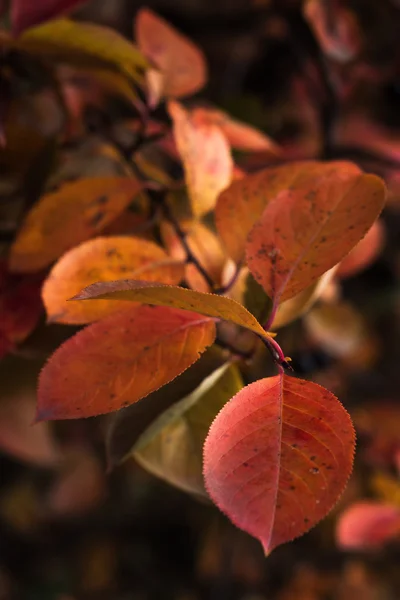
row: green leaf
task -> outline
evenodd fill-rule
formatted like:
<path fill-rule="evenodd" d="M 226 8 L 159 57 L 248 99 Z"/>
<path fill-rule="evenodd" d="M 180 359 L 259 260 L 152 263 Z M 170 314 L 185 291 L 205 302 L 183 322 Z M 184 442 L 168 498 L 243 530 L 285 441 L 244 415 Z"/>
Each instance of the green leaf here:
<path fill-rule="evenodd" d="M 155 475 L 183 490 L 195 494 L 206 495 L 203 482 L 202 464 L 203 445 L 212 422 L 222 407 L 244 386 L 238 369 L 234 364 L 225 364 L 205 379 L 193 393 L 174 405 L 155 420 L 139 439 L 133 450 L 133 456 L 142 466 Z"/>

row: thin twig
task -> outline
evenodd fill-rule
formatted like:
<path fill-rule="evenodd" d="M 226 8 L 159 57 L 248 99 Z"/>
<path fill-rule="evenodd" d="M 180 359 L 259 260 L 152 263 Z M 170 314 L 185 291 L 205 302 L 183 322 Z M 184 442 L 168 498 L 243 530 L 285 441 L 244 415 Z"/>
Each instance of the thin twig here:
<path fill-rule="evenodd" d="M 235 268 L 235 271 L 229 281 L 223 286 L 214 289 L 214 293 L 219 295 L 223 295 L 224 294 L 231 290 L 231 289 L 235 284 L 240 274 L 241 268 L 242 266 L 240 262 Z"/>
<path fill-rule="evenodd" d="M 293 371 L 292 367 L 286 358 L 279 344 L 271 337 L 265 337 L 259 336 L 259 337 L 269 351 L 276 365 L 282 369 L 287 369 Z"/>
<path fill-rule="evenodd" d="M 169 206 L 164 193 L 158 199 L 160 205 L 165 218 L 171 224 L 185 251 L 187 262 L 193 264 L 208 284 L 211 290 L 214 290 L 214 282 L 207 271 L 199 261 L 197 257 L 193 253 L 186 239 L 186 234 L 181 227 L 179 222 L 176 218 Z"/>

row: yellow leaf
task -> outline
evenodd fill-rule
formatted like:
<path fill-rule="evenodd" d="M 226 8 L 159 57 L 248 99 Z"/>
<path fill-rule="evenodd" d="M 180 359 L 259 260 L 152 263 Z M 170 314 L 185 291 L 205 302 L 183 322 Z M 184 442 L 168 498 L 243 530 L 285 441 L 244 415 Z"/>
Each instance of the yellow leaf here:
<path fill-rule="evenodd" d="M 94 283 L 83 290 L 72 300 L 105 299 L 110 299 L 173 307 L 195 312 L 212 317 L 233 322 L 252 331 L 263 338 L 270 338 L 269 333 L 265 331 L 255 317 L 236 301 L 226 297 L 213 294 L 203 293 L 179 287 L 143 281 L 127 280 L 117 280 L 119 281 Z"/>
<path fill-rule="evenodd" d="M 125 177 L 104 177 L 83 179 L 63 186 L 58 191 L 47 194 L 34 206 L 28 214 L 11 249 L 10 262 L 11 270 L 20 272 L 37 271 L 46 267 L 69 249 L 102 231 L 110 223 L 128 206 L 139 192 L 141 185 L 136 179 Z"/>
<path fill-rule="evenodd" d="M 123 37 L 113 29 L 89 23 L 77 22 L 66 19 L 61 19 L 48 22 L 26 30 L 18 39 L 15 44 L 18 49 L 23 50 L 42 56 L 47 59 L 90 67 L 103 67 L 107 66 L 118 70 L 134 81 L 139 83 L 143 78 L 140 72 L 148 66 L 147 62 L 133 43 Z"/>

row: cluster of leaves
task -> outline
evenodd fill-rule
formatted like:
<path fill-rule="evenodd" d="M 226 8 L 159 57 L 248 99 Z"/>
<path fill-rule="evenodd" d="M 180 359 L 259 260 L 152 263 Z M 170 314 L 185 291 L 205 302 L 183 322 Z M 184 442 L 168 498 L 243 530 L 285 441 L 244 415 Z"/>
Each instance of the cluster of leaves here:
<path fill-rule="evenodd" d="M 8 251 L 4 282 L 20 277 L 26 287 L 36 274 L 44 279 L 41 294 L 49 322 L 86 326 L 57 349 L 41 372 L 38 389 L 37 421 L 83 418 L 118 411 L 111 424 L 107 441 L 110 466 L 132 455 L 146 468 L 191 493 L 208 496 L 235 524 L 261 541 L 266 555 L 281 544 L 303 534 L 325 516 L 341 495 L 352 470 L 355 436 L 349 415 L 334 394 L 313 382 L 296 378 L 273 332 L 303 314 L 317 300 L 329 280 L 363 267 L 375 255 L 362 239 L 376 239 L 376 223 L 387 196 L 382 180 L 347 161 L 285 161 L 278 145 L 261 132 L 216 109 L 194 103 L 184 106 L 178 99 L 198 92 L 206 84 L 207 68 L 202 51 L 149 9 L 140 9 L 134 26 L 137 47 L 114 31 L 99 26 L 62 19 L 27 28 L 19 18 L 16 1 L 13 20 L 15 38 L 4 33 L 0 41 L 7 57 L 27 57 L 41 65 L 53 82 L 53 96 L 61 106 L 62 124 L 53 137 L 69 141 L 79 128 L 86 105 L 86 96 L 62 77 L 65 64 L 93 83 L 101 99 L 111 93 L 128 105 L 132 116 L 123 128 L 133 142 L 127 145 L 108 127 L 105 133 L 119 159 L 119 172 L 83 178 L 42 175 L 48 188 L 30 207 Z M 4 330 L 4 352 L 31 332 L 39 315 L 33 301 L 25 324 L 7 299 L 11 293 L 7 287 L 0 304 L 12 331 Z M 3 164 L 12 165 L 12 142 L 21 135 L 10 121 L 16 99 L 11 93 L 5 112 Z M 249 174 L 235 164 L 235 152 L 262 153 L 269 167 Z M 264 347 L 271 357 L 261 376 L 249 377 L 245 368 Z M 32 183 L 32 156 L 50 140 L 31 134 L 32 146 L 27 148 L 25 182 Z M 271 365 L 275 366 L 278 374 L 265 377 Z M 64 9 L 78 3 L 64 2 Z M 127 433 L 120 447 L 121 431 Z"/>

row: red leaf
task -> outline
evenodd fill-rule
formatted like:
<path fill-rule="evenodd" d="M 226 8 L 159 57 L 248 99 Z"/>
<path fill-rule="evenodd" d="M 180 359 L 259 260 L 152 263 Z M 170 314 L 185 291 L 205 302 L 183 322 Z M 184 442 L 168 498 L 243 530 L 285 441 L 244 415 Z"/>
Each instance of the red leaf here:
<path fill-rule="evenodd" d="M 159 73 L 151 71 L 152 75 L 148 79 L 151 95 L 156 102 L 161 95 L 178 98 L 194 93 L 203 87 L 207 78 L 207 68 L 202 51 L 189 39 L 176 30 L 168 23 L 148 8 L 142 8 L 138 13 L 135 25 L 135 35 L 139 48 L 145 57 L 149 59 L 159 69 Z"/>
<path fill-rule="evenodd" d="M 20 34 L 23 30 L 43 22 L 71 11 L 87 0 L 12 0 L 11 5 L 11 20 L 13 33 L 16 35 Z"/>
<path fill-rule="evenodd" d="M 325 516 L 339 498 L 350 475 L 353 459 L 355 436 L 349 415 L 333 394 L 316 384 L 282 375 L 260 380 L 244 388 L 222 409 L 212 424 L 204 448 L 204 472 L 207 489 L 214 502 L 236 525 L 260 540 L 267 555 L 277 546 L 303 534 Z"/>
<path fill-rule="evenodd" d="M 275 304 L 292 297 L 305 289 L 348 254 L 351 249 L 362 239 L 379 215 L 384 205 L 386 193 L 383 181 L 374 175 L 356 173 L 353 168 L 344 166 L 341 170 L 318 174 L 299 186 L 293 185 L 283 191 L 267 205 L 260 220 L 255 224 L 249 235 L 246 251 L 249 268 L 255 278 L 263 287 Z"/>
<path fill-rule="evenodd" d="M 24 278 L 9 273 L 4 264 L 0 264 L 0 358 L 15 346 L 14 345 L 24 340 L 32 331 L 35 327 L 42 311 L 42 305 L 40 295 L 41 282 L 36 278 L 28 277 Z"/>
<path fill-rule="evenodd" d="M 342 549 L 351 550 L 368 550 L 377 549 L 381 547 L 387 542 L 395 538 L 400 537 L 400 508 L 393 505 L 376 502 L 360 502 L 352 505 L 341 515 L 337 523 L 336 536 L 337 543 Z"/>
<path fill-rule="evenodd" d="M 306 18 L 309 22 L 320 45 L 322 50 L 328 57 L 341 63 L 345 63 L 354 59 L 361 49 L 360 29 L 355 14 L 346 8 L 341 6 L 339 2 L 326 2 L 323 0 L 306 0 L 304 7 L 304 13 Z"/>
<path fill-rule="evenodd" d="M 93 416 L 114 411 L 137 401 L 172 380 L 195 362 L 206 348 L 213 343 L 215 336 L 215 325 L 214 320 L 195 313 L 163 307 L 136 306 L 110 316 L 84 329 L 64 343 L 52 356 L 42 371 L 39 379 L 37 420 L 68 419 Z"/>

